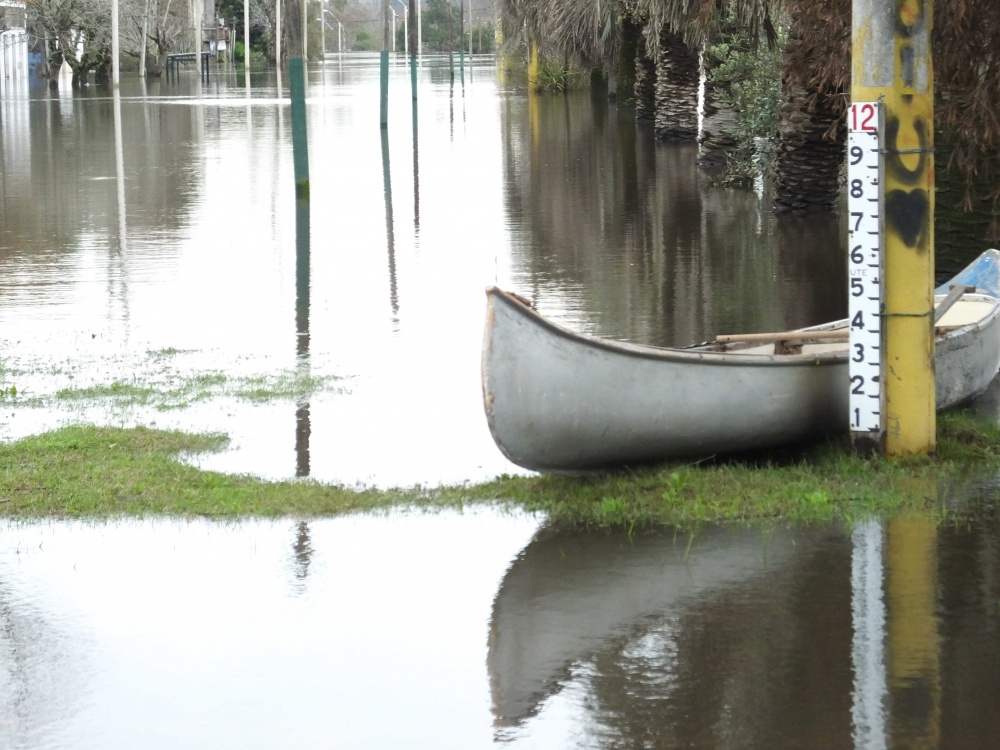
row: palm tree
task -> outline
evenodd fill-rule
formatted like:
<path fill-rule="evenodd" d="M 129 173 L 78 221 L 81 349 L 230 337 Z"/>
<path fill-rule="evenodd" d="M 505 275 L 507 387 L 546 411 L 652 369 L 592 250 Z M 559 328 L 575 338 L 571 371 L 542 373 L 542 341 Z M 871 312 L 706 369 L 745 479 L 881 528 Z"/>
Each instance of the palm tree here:
<path fill-rule="evenodd" d="M 850 94 L 851 0 L 497 0 L 506 40 L 535 39 L 546 54 L 614 75 L 623 67 L 638 65 L 637 114 L 642 115 L 650 78 L 647 59 L 656 60 L 656 114 L 658 135 L 678 134 L 688 129 L 675 124 L 683 113 L 690 113 L 691 90 L 665 80 L 684 67 L 673 60 L 685 50 L 701 50 L 715 20 L 727 18 L 753 40 L 774 40 L 776 18 L 788 27 L 779 111 L 780 122 L 773 166 L 776 208 L 814 210 L 832 207 L 837 201 L 843 155 L 843 114 Z M 960 218 L 946 225 L 962 228 L 968 240 L 1000 239 L 1000 120 L 995 111 L 1000 97 L 1000 20 L 995 0 L 939 0 L 935 5 L 933 48 L 937 96 L 935 117 L 938 136 L 937 172 L 944 199 L 938 202 L 938 211 L 964 213 L 976 207 L 990 221 L 973 224 Z M 637 59 L 621 60 L 623 19 L 630 19 L 643 27 L 644 41 L 639 43 Z M 713 115 L 713 93 L 707 90 L 709 124 Z"/>
<path fill-rule="evenodd" d="M 840 185 L 839 172 L 844 153 L 844 117 L 850 86 L 851 0 L 830 0 L 821 3 L 814 0 L 785 0 L 785 15 L 788 25 L 788 39 L 784 51 L 778 139 L 772 173 L 774 180 L 774 202 L 776 210 L 820 210 L 832 208 L 838 200 Z"/>

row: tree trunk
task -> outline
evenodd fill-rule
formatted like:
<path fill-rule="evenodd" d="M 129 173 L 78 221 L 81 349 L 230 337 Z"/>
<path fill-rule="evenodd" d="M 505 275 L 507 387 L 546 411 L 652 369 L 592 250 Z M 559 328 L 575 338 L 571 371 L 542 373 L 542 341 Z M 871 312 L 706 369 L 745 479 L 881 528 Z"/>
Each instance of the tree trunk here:
<path fill-rule="evenodd" d="M 839 172 L 844 152 L 844 136 L 841 117 L 828 106 L 823 106 L 827 99 L 800 86 L 786 88 L 783 81 L 782 101 L 779 112 L 779 135 L 774 157 L 774 210 L 831 210 L 837 202 L 840 188 Z"/>
<path fill-rule="evenodd" d="M 844 157 L 846 135 L 843 116 L 846 89 L 850 86 L 849 76 L 844 74 L 837 56 L 841 49 L 840 41 L 846 32 L 846 40 L 850 40 L 849 7 L 845 4 L 846 10 L 835 3 L 816 16 L 820 4 L 801 3 L 789 11 L 790 23 L 788 40 L 783 52 L 782 94 L 779 109 L 778 141 L 773 158 L 774 206 L 775 211 L 806 211 L 829 210 L 836 205 L 840 190 L 840 170 Z M 831 46 L 829 50 L 817 46 L 817 39 Z"/>
<path fill-rule="evenodd" d="M 664 30 L 661 34 L 657 53 L 656 80 L 655 132 L 657 138 L 671 140 L 694 139 L 698 134 L 698 97 L 700 78 L 698 53 L 687 45 L 679 35 Z"/>

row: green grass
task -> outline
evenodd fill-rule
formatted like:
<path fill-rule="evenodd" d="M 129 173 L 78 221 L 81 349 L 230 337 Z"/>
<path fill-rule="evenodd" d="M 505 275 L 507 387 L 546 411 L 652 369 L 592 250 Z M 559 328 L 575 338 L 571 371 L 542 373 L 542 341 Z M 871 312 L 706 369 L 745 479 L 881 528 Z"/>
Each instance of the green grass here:
<path fill-rule="evenodd" d="M 854 454 L 846 437 L 798 451 L 775 451 L 747 457 L 686 463 L 587 477 L 540 476 L 499 478 L 483 484 L 424 490 L 359 490 L 307 481 L 273 482 L 200 470 L 177 460 L 179 455 L 218 450 L 226 446 L 226 436 L 152 430 L 74 426 L 0 446 L 0 515 L 10 517 L 98 517 L 158 514 L 224 517 L 292 515 L 315 516 L 401 507 L 449 508 L 480 504 L 544 513 L 554 523 L 589 527 L 634 529 L 668 524 L 690 526 L 706 522 L 772 522 L 810 523 L 927 511 L 944 518 L 940 488 L 994 474 L 1000 466 L 1000 426 L 961 412 L 939 415 L 938 450 L 931 456 L 898 459 L 864 458 Z"/>
<path fill-rule="evenodd" d="M 149 407 L 162 411 L 184 409 L 213 398 L 228 397 L 255 403 L 262 403 L 285 399 L 303 399 L 321 392 L 343 392 L 340 378 L 328 375 L 321 376 L 288 371 L 264 375 L 232 376 L 220 371 L 185 373 L 175 370 L 163 369 L 156 372 L 128 380 L 119 379 L 90 385 L 61 388 L 50 394 L 37 395 L 5 384 L 0 372 L 0 405 L 31 408 L 41 408 L 73 404 L 109 404 L 118 408 Z M 169 350 L 166 355 L 150 352 L 150 357 L 157 361 L 169 355 Z"/>
<path fill-rule="evenodd" d="M 182 433 L 141 428 L 127 429 L 84 426 L 73 426 L 0 446 L 0 515 L 23 517 L 97 517 L 156 514 L 213 516 L 217 517 L 330 514 L 387 507 L 399 499 L 387 492 L 357 491 L 310 482 L 269 483 L 251 478 L 204 471 L 177 461 L 178 455 L 220 450 L 228 441 L 223 435 Z"/>

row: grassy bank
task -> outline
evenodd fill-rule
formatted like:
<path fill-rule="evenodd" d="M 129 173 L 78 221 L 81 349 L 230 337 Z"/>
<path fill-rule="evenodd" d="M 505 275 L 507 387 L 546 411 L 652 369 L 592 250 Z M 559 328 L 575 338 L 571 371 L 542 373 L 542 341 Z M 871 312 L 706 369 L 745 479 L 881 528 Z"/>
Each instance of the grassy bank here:
<path fill-rule="evenodd" d="M 124 515 L 198 515 L 225 518 L 244 516 L 313 516 L 401 507 L 442 508 L 487 504 L 542 512 L 556 522 L 590 526 L 635 528 L 664 524 L 688 525 L 708 521 L 760 521 L 770 519 L 806 522 L 917 510 L 939 511 L 942 489 L 1000 470 L 1000 426 L 958 411 L 940 416 L 938 450 L 934 456 L 893 460 L 855 457 L 846 439 L 817 445 L 795 452 L 778 452 L 726 460 L 715 459 L 583 478 L 551 476 L 503 477 L 485 484 L 427 490 L 357 490 L 307 481 L 270 482 L 200 470 L 179 461 L 177 457 L 223 448 L 226 436 L 190 434 L 146 429 L 71 427 L 0 446 L 0 516 L 11 518 L 56 517 L 108 517 Z"/>

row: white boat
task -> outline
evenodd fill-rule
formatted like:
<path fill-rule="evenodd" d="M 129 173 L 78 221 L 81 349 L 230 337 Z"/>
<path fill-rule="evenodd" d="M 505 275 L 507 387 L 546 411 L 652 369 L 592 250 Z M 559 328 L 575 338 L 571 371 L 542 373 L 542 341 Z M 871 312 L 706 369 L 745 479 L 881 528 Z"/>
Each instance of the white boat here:
<path fill-rule="evenodd" d="M 484 405 L 489 428 L 498 447 L 514 463 L 532 470 L 573 473 L 687 457 L 729 453 L 797 443 L 848 428 L 848 376 L 847 319 L 795 331 L 720 338 L 716 342 L 685 348 L 659 348 L 581 335 L 544 318 L 520 297 L 490 286 L 482 361 Z M 937 408 L 942 409 L 964 402 L 985 390 L 1000 368 L 1000 252 L 990 249 L 937 292 L 935 372 Z"/>

